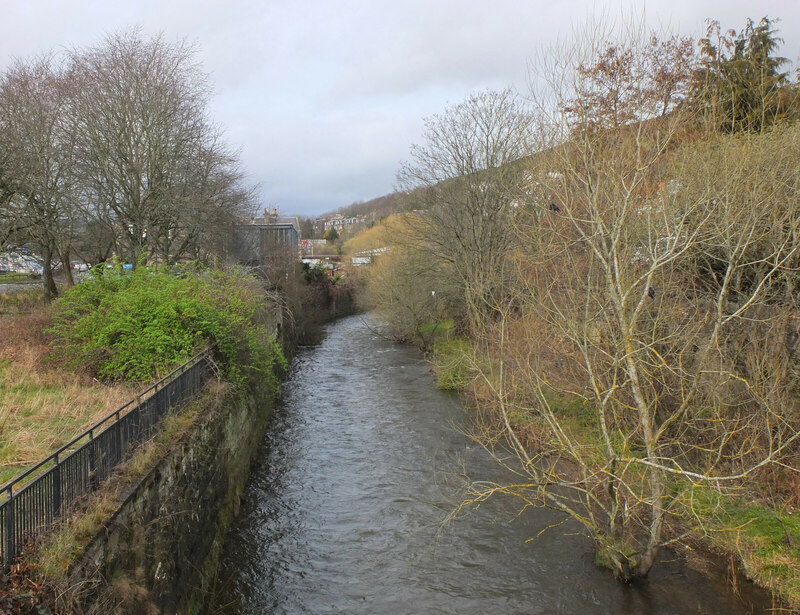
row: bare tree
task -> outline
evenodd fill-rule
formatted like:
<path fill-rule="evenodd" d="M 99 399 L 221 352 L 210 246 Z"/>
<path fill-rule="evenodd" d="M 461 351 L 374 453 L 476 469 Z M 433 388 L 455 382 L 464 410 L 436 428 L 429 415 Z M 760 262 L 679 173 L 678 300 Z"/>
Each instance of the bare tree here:
<path fill-rule="evenodd" d="M 79 86 L 71 108 L 85 193 L 84 205 L 91 221 L 108 228 L 117 240 L 117 251 L 134 264 L 143 256 L 168 262 L 203 251 L 199 244 L 211 229 L 224 227 L 217 218 L 236 214 L 249 205 L 250 192 L 239 185 L 242 177 L 236 156 L 227 150 L 207 118 L 208 85 L 195 60 L 195 48 L 185 43 L 168 43 L 162 37 L 144 38 L 136 29 L 107 37 L 101 45 L 72 53 L 73 79 Z"/>
<path fill-rule="evenodd" d="M 0 146 L 0 249 L 4 249 L 9 245 L 9 241 L 18 227 L 18 222 L 17 218 L 19 214 L 18 209 L 14 207 L 14 198 L 16 191 L 17 182 L 15 174 L 11 171 L 10 158 L 7 148 L 4 146 Z M 0 143 L 4 143 L 6 139 L 5 135 L 0 134 Z"/>
<path fill-rule="evenodd" d="M 429 346 L 431 340 L 426 337 L 422 325 L 446 318 L 456 310 L 461 299 L 461 287 L 457 283 L 450 264 L 441 260 L 431 259 L 428 252 L 403 242 L 377 258 L 366 272 L 369 282 L 366 301 L 386 322 L 391 323 L 391 334 L 395 339 L 414 343 L 424 348 Z"/>
<path fill-rule="evenodd" d="M 425 120 L 425 143 L 411 147 L 412 161 L 404 165 L 398 175 L 398 181 L 407 192 L 412 208 L 423 212 L 410 218 L 413 232 L 409 240 L 432 257 L 450 264 L 462 290 L 468 322 L 473 330 L 479 330 L 490 314 L 503 286 L 503 262 L 512 245 L 513 234 L 510 224 L 521 182 L 519 167 L 513 164 L 530 152 L 532 119 L 525 106 L 510 90 L 480 92 L 470 96 L 463 102 Z"/>
<path fill-rule="evenodd" d="M 0 132 L 3 136 L 6 159 L 4 167 L 5 175 L 6 209 L 13 221 L 5 231 L 23 242 L 31 240 L 41 252 L 45 295 L 49 299 L 55 297 L 57 290 L 53 276 L 53 261 L 57 256 L 61 258 L 65 271 L 69 276 L 69 259 L 74 226 L 74 211 L 76 198 L 73 141 L 65 121 L 65 110 L 69 104 L 69 88 L 62 69 L 50 55 L 28 61 L 17 60 L 4 74 L 0 83 Z"/>
<path fill-rule="evenodd" d="M 572 77 L 571 91 L 566 99 L 551 101 L 561 109 L 576 131 L 608 130 L 632 123 L 665 116 L 678 108 L 690 94 L 695 70 L 698 64 L 692 39 L 688 37 L 669 36 L 663 37 L 654 32 L 648 37 L 643 37 L 640 28 L 628 30 L 636 43 L 608 41 L 597 33 L 585 33 L 583 42 L 589 53 L 584 54 L 568 48 L 558 51 L 565 53 L 564 61 L 560 62 L 560 69 Z"/>
<path fill-rule="evenodd" d="M 592 71 L 574 70 L 575 51 L 555 55 L 546 75 L 552 88 L 542 114 L 550 113 L 552 145 L 531 159 L 532 206 L 519 218 L 518 294 L 501 307 L 485 353 L 475 364 L 484 398 L 494 410 L 474 436 L 518 479 L 509 483 L 473 482 L 466 504 L 502 493 L 519 497 L 525 506 L 548 506 L 572 516 L 598 546 L 600 555 L 622 580 L 647 575 L 660 548 L 704 526 L 704 504 L 749 480 L 766 466 L 784 464 L 796 450 L 799 423 L 790 386 L 798 367 L 790 323 L 797 323 L 797 268 L 800 233 L 795 152 L 797 128 L 757 138 L 714 137 L 710 142 L 692 143 L 681 130 L 689 120 L 681 110 L 656 119 L 617 122 L 598 130 L 596 111 L 584 98 L 611 86 Z M 643 109 L 652 93 L 644 72 L 626 71 L 625 95 Z M 615 54 L 634 67 L 646 56 L 646 45 L 632 35 Z M 610 117 L 622 118 L 615 102 L 607 107 Z M 680 520 L 673 533 L 664 531 L 671 520 Z"/>
<path fill-rule="evenodd" d="M 160 226 L 168 229 L 166 233 L 156 234 L 150 246 L 151 253 L 164 262 L 172 263 L 187 257 L 204 260 L 224 254 L 231 236 L 233 226 L 239 224 L 251 214 L 255 206 L 255 189 L 247 185 L 236 153 L 230 151 L 218 134 L 210 134 L 195 159 L 186 161 L 184 192 L 181 198 L 173 200 L 164 210 Z"/>

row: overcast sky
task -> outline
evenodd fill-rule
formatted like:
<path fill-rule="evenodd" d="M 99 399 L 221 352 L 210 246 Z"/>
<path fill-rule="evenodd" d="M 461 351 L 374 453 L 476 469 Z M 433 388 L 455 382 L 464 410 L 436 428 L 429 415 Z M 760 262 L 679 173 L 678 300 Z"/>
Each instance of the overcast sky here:
<path fill-rule="evenodd" d="M 259 184 L 262 202 L 286 214 L 315 215 L 392 191 L 399 162 L 407 158 L 410 145 L 421 140 L 422 118 L 460 101 L 473 90 L 513 86 L 524 93 L 528 62 L 539 50 L 558 39 L 566 39 L 575 24 L 600 11 L 617 18 L 624 9 L 644 7 L 647 24 L 694 36 L 703 31 L 705 18 L 719 18 L 724 28 L 742 28 L 746 18 L 779 17 L 780 34 L 786 41 L 780 53 L 796 62 L 800 56 L 800 0 L 652 0 L 639 2 L 615 0 L 365 0 L 361 1 L 261 0 L 0 0 L 4 26 L 0 39 L 0 69 L 14 56 L 25 57 L 49 50 L 96 43 L 108 32 L 139 25 L 147 35 L 163 32 L 169 39 L 184 38 L 198 43 L 200 58 L 216 90 L 210 107 L 215 121 L 224 128 L 228 143 L 239 150 L 250 181 Z"/>

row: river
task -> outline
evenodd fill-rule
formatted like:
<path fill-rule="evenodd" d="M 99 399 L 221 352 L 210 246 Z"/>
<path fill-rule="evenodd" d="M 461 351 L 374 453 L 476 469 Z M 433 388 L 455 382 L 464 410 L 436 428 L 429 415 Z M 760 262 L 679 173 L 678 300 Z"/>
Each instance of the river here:
<path fill-rule="evenodd" d="M 559 520 L 553 513 L 536 509 L 518 517 L 511 502 L 493 501 L 442 527 L 442 521 L 454 505 L 454 477 L 464 473 L 476 477 L 498 477 L 499 468 L 453 426 L 468 419 L 457 396 L 437 390 L 427 364 L 416 350 L 384 339 L 374 332 L 369 317 L 354 316 L 332 323 L 322 344 L 302 351 L 294 359 L 281 401 L 266 434 L 241 507 L 224 548 L 219 597 L 210 612 L 220 615 L 245 614 L 551 614 L 678 615 L 697 613 L 734 615 L 765 611 L 764 595 L 745 587 L 750 603 L 732 593 L 724 581 L 710 579 L 675 561 L 668 551 L 646 581 L 624 586 L 594 565 L 591 542 L 560 525 L 529 541 L 545 527 Z"/>

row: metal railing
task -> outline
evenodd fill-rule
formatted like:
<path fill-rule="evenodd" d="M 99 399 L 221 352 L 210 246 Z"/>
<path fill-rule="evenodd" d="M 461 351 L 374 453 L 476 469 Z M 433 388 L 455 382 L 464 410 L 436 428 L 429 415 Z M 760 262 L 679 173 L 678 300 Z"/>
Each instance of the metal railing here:
<path fill-rule="evenodd" d="M 155 426 L 171 409 L 180 407 L 203 386 L 211 373 L 210 350 L 199 354 L 67 443 L 49 456 L 0 487 L 0 498 L 5 498 L 0 504 L 0 566 L 9 567 L 28 543 L 49 530 L 76 500 L 98 488 L 99 484 L 109 477 L 114 467 L 124 460 L 133 449 L 152 435 Z"/>

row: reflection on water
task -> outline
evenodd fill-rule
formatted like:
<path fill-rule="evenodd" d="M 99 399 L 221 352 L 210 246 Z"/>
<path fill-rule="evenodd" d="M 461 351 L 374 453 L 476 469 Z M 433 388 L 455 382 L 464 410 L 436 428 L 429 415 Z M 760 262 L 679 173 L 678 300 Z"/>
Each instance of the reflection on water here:
<path fill-rule="evenodd" d="M 325 342 L 296 356 L 279 406 L 266 435 L 238 518 L 227 540 L 223 562 L 221 594 L 212 612 L 252 614 L 432 614 L 437 613 L 554 614 L 650 614 L 721 613 L 735 615 L 753 611 L 722 584 L 709 581 L 675 562 L 658 564 L 649 581 L 625 587 L 594 565 L 590 542 L 561 528 L 549 531 L 530 543 L 525 541 L 559 518 L 546 511 L 530 511 L 520 518 L 498 501 L 471 512 L 442 529 L 441 522 L 453 506 L 449 477 L 464 471 L 478 477 L 497 476 L 498 467 L 451 426 L 464 418 L 457 397 L 437 390 L 425 362 L 415 350 L 379 338 L 361 317 L 351 317 L 330 325 Z"/>

